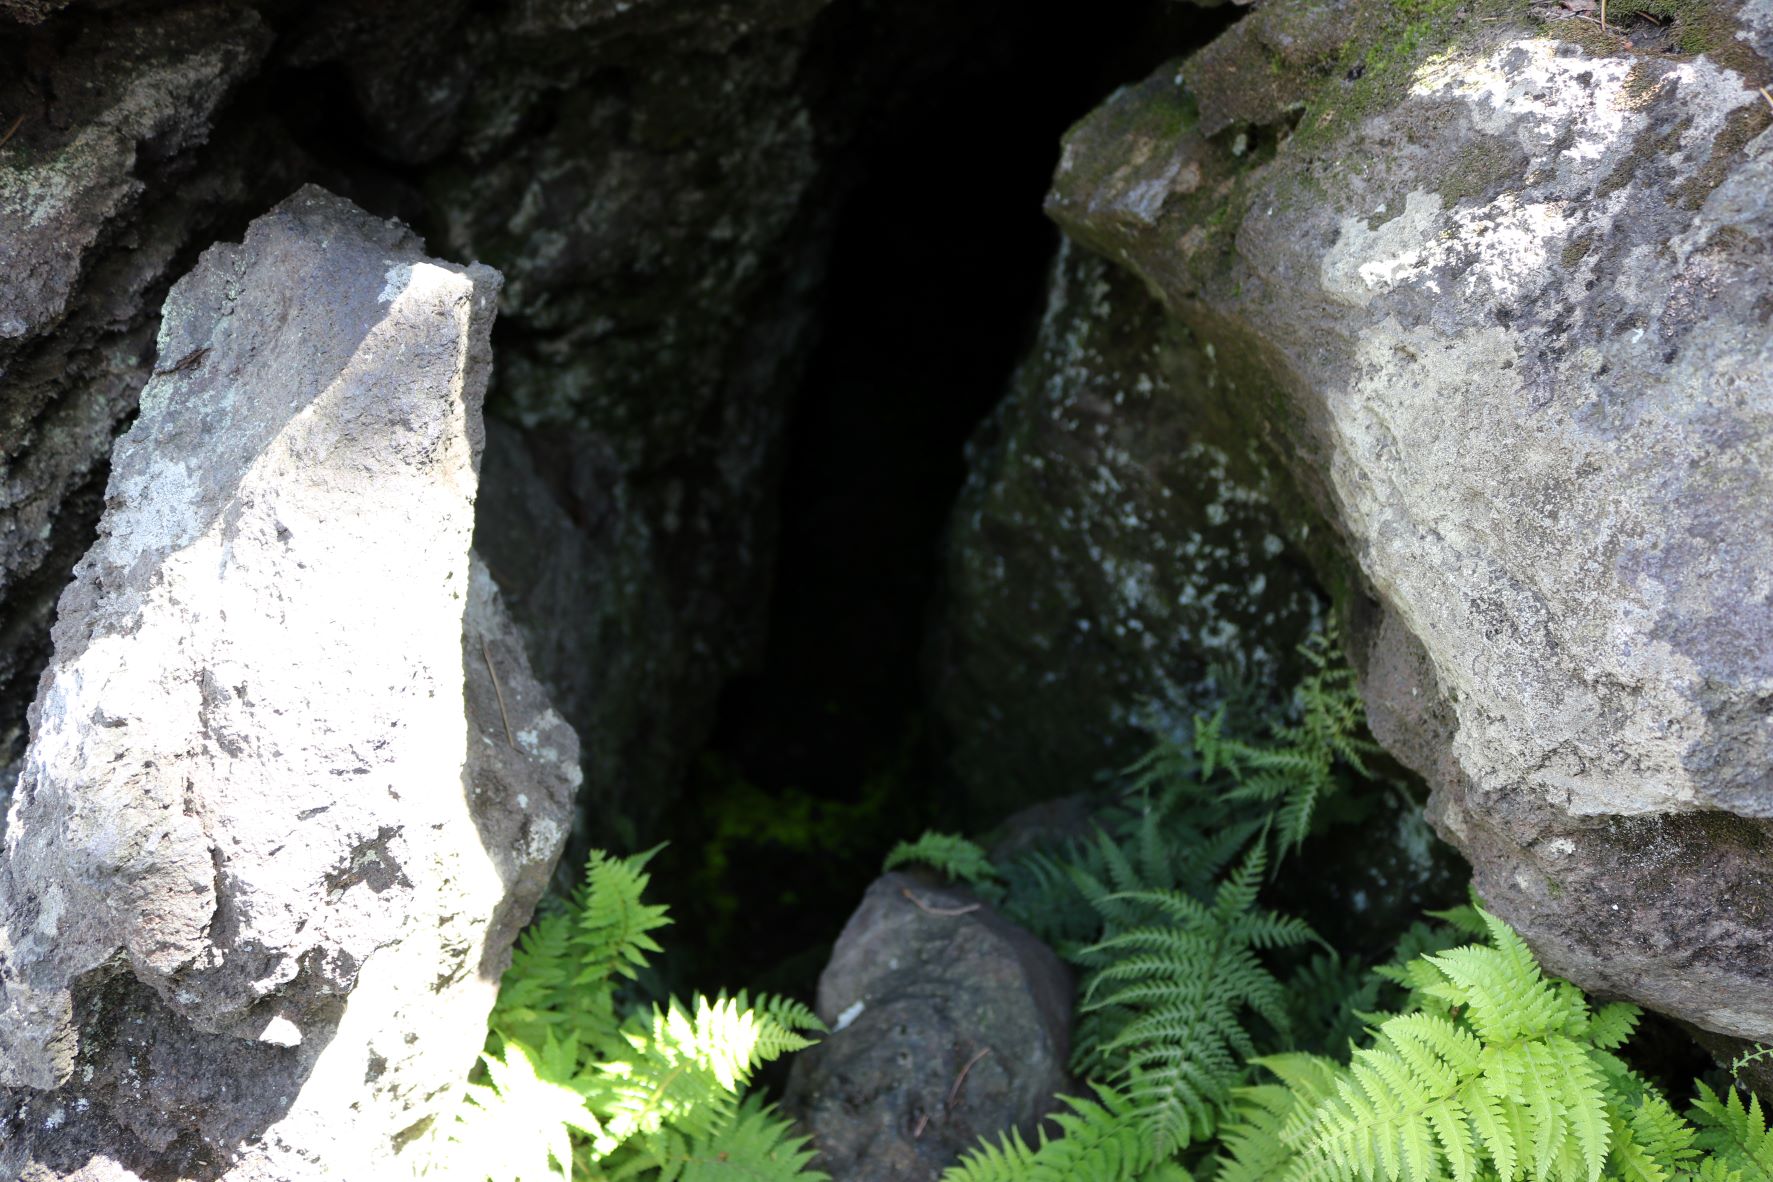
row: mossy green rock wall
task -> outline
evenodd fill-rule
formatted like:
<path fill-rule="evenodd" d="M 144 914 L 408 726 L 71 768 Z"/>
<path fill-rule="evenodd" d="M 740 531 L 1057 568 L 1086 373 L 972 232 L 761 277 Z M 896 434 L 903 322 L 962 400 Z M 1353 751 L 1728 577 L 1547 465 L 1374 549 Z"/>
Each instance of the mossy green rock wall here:
<path fill-rule="evenodd" d="M 1285 465 L 1333 527 L 1375 734 L 1432 781 L 1434 823 L 1472 860 L 1481 894 L 1528 937 L 1548 966 L 1594 991 L 1629 997 L 1724 1034 L 1773 1038 L 1773 503 L 1773 100 L 1773 3 L 1763 0 L 1615 8 L 1609 29 L 1529 3 L 1273 0 L 1240 53 L 1212 50 L 1117 93 L 1068 135 L 1048 209 L 1070 234 L 1138 275 L 1225 366 L 1242 429 Z M 1321 30 L 1326 6 L 1341 14 L 1331 43 L 1288 64 L 1281 29 Z M 1270 69 L 1298 75 L 1252 106 L 1241 82 L 1264 53 Z"/>

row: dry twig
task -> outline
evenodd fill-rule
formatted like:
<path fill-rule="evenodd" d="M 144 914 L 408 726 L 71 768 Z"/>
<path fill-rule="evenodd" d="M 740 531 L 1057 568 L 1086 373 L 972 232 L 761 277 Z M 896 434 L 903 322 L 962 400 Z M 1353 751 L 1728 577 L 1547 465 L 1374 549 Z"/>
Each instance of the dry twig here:
<path fill-rule="evenodd" d="M 901 893 L 921 910 L 930 915 L 942 917 L 953 917 L 967 914 L 981 909 L 984 904 L 976 903 L 957 908 L 948 908 L 934 907 L 918 897 L 908 888 L 902 888 Z"/>
<path fill-rule="evenodd" d="M 963 1067 L 954 1081 L 944 1105 L 944 1111 L 951 1109 L 968 1074 L 974 1066 L 984 1058 L 991 1054 L 991 1047 L 986 1047 L 975 1054 Z"/>
<path fill-rule="evenodd" d="M 26 115 L 22 113 L 15 118 L 4 134 L 0 134 L 0 147 L 3 147 L 15 134 L 26 119 Z"/>
<path fill-rule="evenodd" d="M 494 687 L 508 744 L 513 750 L 517 749 L 509 721 L 501 686 L 492 661 L 486 639 L 482 637 L 483 657 Z"/>

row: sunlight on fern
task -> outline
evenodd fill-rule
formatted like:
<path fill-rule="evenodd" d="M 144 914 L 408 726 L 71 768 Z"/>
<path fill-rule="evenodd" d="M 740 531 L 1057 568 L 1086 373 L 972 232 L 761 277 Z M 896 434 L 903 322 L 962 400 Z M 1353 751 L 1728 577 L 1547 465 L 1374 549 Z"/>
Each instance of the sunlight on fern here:
<path fill-rule="evenodd" d="M 669 923 L 665 908 L 644 903 L 649 853 L 619 860 L 598 851 L 591 854 L 583 886 L 564 909 L 542 917 L 522 938 L 493 1010 L 481 1077 L 471 1082 L 448 1145 L 448 1175 L 478 1182 L 540 1182 L 547 1179 L 750 1180 L 825 1179 L 806 1167 L 813 1155 L 785 1121 L 744 1092 L 758 1066 L 812 1044 L 805 1032 L 824 1029 L 810 1009 L 787 998 L 739 995 L 640 1005 L 623 998 L 623 988 L 660 948 L 649 933 Z"/>

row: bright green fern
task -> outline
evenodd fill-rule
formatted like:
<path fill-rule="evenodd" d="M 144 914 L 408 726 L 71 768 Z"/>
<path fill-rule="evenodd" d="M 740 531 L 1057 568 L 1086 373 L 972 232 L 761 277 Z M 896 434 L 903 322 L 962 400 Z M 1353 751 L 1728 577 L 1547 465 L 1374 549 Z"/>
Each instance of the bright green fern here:
<path fill-rule="evenodd" d="M 1365 760 L 1380 750 L 1364 733 L 1364 711 L 1352 669 L 1342 658 L 1334 632 L 1316 633 L 1299 651 L 1313 667 L 1295 691 L 1298 721 L 1275 723 L 1266 742 L 1251 742 L 1224 733 L 1226 710 L 1196 721 L 1193 740 L 1203 782 L 1222 772 L 1234 782 L 1223 794 L 1228 803 L 1250 803 L 1272 813 L 1277 854 L 1295 850 L 1304 842 L 1320 802 L 1335 789 L 1337 764 L 1344 764 L 1363 776 L 1369 775 Z"/>
<path fill-rule="evenodd" d="M 1369 1045 L 1355 1048 L 1348 1063 L 1300 1053 L 1259 1059 L 1282 1082 L 1239 1090 L 1216 1182 L 1247 1182 L 1258 1177 L 1283 1182 L 1600 1182 L 1605 1179 L 1773 1182 L 1773 1174 L 1752 1174 L 1758 1152 L 1773 1165 L 1773 1147 L 1758 1113 L 1703 1093 L 1689 1124 L 1657 1091 L 1614 1054 L 1633 1031 L 1639 1012 L 1621 1002 L 1594 1008 L 1573 984 L 1545 977 L 1524 942 L 1501 920 L 1476 910 L 1489 940 L 1417 957 L 1392 977 L 1410 988 L 1406 1008 L 1377 1022 Z"/>
<path fill-rule="evenodd" d="M 798 1002 L 774 997 L 720 996 L 639 1006 L 623 992 L 658 946 L 649 933 L 668 923 L 665 908 L 644 903 L 649 853 L 623 860 L 593 852 L 583 886 L 567 907 L 540 918 L 519 944 L 493 1012 L 482 1077 L 471 1083 L 454 1133 L 452 1174 L 497 1182 L 539 1182 L 546 1179 L 656 1179 L 662 1182 L 743 1179 L 752 1182 L 826 1177 L 805 1168 L 812 1155 L 784 1122 L 742 1092 L 760 1064 L 811 1044 L 803 1032 L 823 1029 L 815 1015 Z"/>

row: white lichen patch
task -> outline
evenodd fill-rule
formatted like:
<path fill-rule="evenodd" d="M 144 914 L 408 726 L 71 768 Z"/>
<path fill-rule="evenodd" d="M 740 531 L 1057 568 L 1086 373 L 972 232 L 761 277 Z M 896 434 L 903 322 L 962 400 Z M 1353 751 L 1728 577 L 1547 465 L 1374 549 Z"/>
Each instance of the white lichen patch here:
<path fill-rule="evenodd" d="M 1710 163 L 1733 111 L 1761 99 L 1735 74 L 1704 58 L 1646 66 L 1636 58 L 1591 58 L 1562 43 L 1521 39 L 1480 57 L 1436 59 L 1417 74 L 1411 100 L 1389 120 L 1437 129 L 1422 149 L 1429 160 L 1485 151 L 1483 139 L 1441 113 L 1450 98 L 1479 135 L 1525 151 L 1529 174 L 1482 203 L 1448 206 L 1426 173 L 1387 222 L 1342 216 L 1336 243 L 1319 257 L 1319 287 L 1338 304 L 1365 309 L 1346 385 L 1329 393 L 1335 491 L 1367 575 L 1425 646 L 1459 721 L 1456 755 L 1480 792 L 1531 782 L 1569 813 L 1644 813 L 1707 806 L 1705 742 L 1767 744 L 1767 736 L 1718 738 L 1704 699 L 1719 682 L 1671 637 L 1692 622 L 1767 601 L 1754 595 L 1758 540 L 1752 522 L 1715 511 L 1725 488 L 1736 504 L 1766 503 L 1766 466 L 1739 445 L 1773 433 L 1773 407 L 1744 375 L 1765 371 L 1770 347 L 1764 325 L 1690 333 L 1696 309 L 1728 289 L 1718 244 L 1765 234 L 1766 191 L 1755 144 L 1700 210 L 1672 214 L 1675 231 L 1634 243 L 1626 232 L 1651 198 L 1659 211 L 1690 208 L 1641 189 L 1685 180 Z M 1729 690 L 1751 701 L 1759 689 L 1752 673 Z M 1627 241 L 1597 262 L 1590 251 L 1623 238 Z"/>

